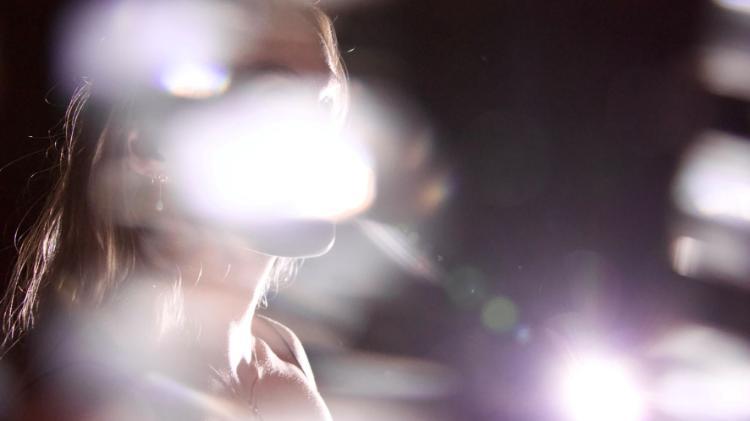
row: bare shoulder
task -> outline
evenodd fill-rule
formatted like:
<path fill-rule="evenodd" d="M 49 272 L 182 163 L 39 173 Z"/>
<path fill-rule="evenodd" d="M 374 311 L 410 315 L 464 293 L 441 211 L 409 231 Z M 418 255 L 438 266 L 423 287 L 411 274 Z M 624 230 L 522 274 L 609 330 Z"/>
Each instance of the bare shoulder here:
<path fill-rule="evenodd" d="M 318 420 L 331 421 L 331 415 L 316 386 L 311 367 L 301 342 L 291 329 L 276 321 L 264 316 L 256 315 L 253 322 L 253 334 L 257 338 L 254 352 L 261 369 L 260 380 L 255 391 L 257 398 L 257 406 L 264 419 L 303 420 Z"/>
<path fill-rule="evenodd" d="M 316 387 L 313 372 L 302 343 L 294 332 L 289 328 L 281 323 L 266 316 L 260 315 L 256 315 L 253 325 L 253 331 L 255 335 L 267 343 L 276 356 L 288 363 L 295 365 L 301 370 L 312 387 Z"/>

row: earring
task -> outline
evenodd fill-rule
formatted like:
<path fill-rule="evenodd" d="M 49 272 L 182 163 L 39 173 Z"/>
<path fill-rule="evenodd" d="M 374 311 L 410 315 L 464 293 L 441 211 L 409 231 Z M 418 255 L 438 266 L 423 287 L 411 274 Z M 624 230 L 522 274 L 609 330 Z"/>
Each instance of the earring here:
<path fill-rule="evenodd" d="M 159 212 L 163 211 L 164 207 L 162 191 L 163 184 L 168 181 L 168 177 L 163 174 L 155 174 L 157 175 L 152 175 L 151 180 L 152 184 L 158 183 L 158 197 L 157 201 L 155 205 L 155 211 Z"/>

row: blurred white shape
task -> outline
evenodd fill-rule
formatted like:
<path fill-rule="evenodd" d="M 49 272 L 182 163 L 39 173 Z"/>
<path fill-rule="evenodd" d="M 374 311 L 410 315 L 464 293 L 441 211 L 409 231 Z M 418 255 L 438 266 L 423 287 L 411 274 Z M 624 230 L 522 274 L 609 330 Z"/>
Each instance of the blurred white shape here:
<path fill-rule="evenodd" d="M 750 419 L 750 348 L 746 342 L 735 336 L 712 328 L 701 326 L 689 326 L 673 331 L 656 343 L 651 351 L 651 356 L 666 363 L 667 369 L 656 379 L 652 398 L 655 408 L 671 418 L 689 421 L 698 420 L 711 420 L 722 421 Z"/>
<path fill-rule="evenodd" d="M 160 77 L 161 86 L 168 92 L 175 96 L 190 98 L 204 98 L 224 93 L 230 85 L 230 74 L 228 70 L 220 66 L 208 64 L 203 64 L 195 62 L 185 62 L 176 64 L 172 66 L 165 68 Z"/>
<path fill-rule="evenodd" d="M 179 114 L 166 125 L 165 138 L 166 146 L 164 154 L 174 176 L 172 186 L 188 208 L 200 215 L 230 222 L 243 222 L 249 219 L 304 218 L 336 220 L 346 218 L 366 208 L 373 199 L 375 178 L 368 155 L 351 131 L 342 132 L 319 102 L 314 87 L 297 82 L 266 84 L 260 80 L 247 89 L 238 89 L 238 94 L 218 104 L 211 104 Z"/>
<path fill-rule="evenodd" d="M 157 85 L 165 79 L 173 83 L 177 69 L 184 73 L 186 69 L 226 62 L 233 53 L 237 34 L 230 33 L 239 16 L 244 16 L 240 9 L 227 4 L 220 6 L 212 2 L 193 0 L 177 2 L 153 2 L 141 0 L 121 0 L 109 3 L 98 3 L 76 14 L 74 18 L 66 23 L 64 30 L 67 35 L 67 44 L 61 48 L 66 67 L 86 76 L 93 77 L 99 84 L 99 90 L 116 92 L 126 86 L 139 85 Z M 205 75 L 201 80 L 191 79 L 199 84 L 189 90 L 205 88 Z M 243 33 L 243 44 L 252 45 L 252 36 Z M 179 92 L 185 92 L 186 86 L 181 84 Z"/>
<path fill-rule="evenodd" d="M 634 375 L 625 362 L 615 358 L 601 355 L 591 354 L 578 356 L 568 365 L 563 373 L 561 384 L 562 404 L 567 416 L 572 420 L 581 421 L 599 421 L 603 420 L 618 421 L 634 421 L 643 419 L 644 413 L 644 398 Z"/>
<path fill-rule="evenodd" d="M 690 215 L 719 222 L 739 222 L 745 224 L 750 223 L 750 141 L 727 134 L 716 132 L 707 132 L 693 145 L 684 158 L 674 184 L 674 193 L 677 206 L 683 211 Z"/>
<path fill-rule="evenodd" d="M 690 276 L 696 272 L 696 268 L 703 252 L 704 244 L 700 241 L 694 238 L 683 236 L 675 239 L 673 246 L 673 266 L 676 272 L 684 276 Z"/>
<path fill-rule="evenodd" d="M 737 46 L 731 46 L 737 42 L 728 42 L 704 49 L 701 53 L 701 66 L 700 70 L 702 78 L 706 83 L 708 88 L 715 93 L 732 97 L 750 98 L 750 52 L 742 46 L 747 45 L 745 41 Z"/>
<path fill-rule="evenodd" d="M 698 234 L 700 238 L 689 236 L 680 236 L 674 240 L 672 251 L 672 262 L 674 270 L 681 275 L 689 277 L 713 276 L 725 279 L 744 279 L 750 272 L 750 261 L 747 257 L 750 252 L 747 245 L 730 235 L 722 235 L 721 231 L 712 232 L 711 230 L 706 230 Z"/>
<path fill-rule="evenodd" d="M 750 1 L 746 0 L 712 0 L 716 5 L 722 8 L 737 12 L 750 14 Z"/>

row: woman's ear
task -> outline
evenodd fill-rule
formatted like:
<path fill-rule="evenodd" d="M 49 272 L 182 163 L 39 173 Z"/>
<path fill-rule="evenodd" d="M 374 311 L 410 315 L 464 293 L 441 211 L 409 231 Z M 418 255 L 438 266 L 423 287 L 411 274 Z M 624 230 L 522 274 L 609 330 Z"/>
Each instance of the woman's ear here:
<path fill-rule="evenodd" d="M 159 154 L 154 145 L 141 137 L 141 131 L 134 129 L 128 133 L 126 146 L 127 150 L 126 158 L 128 167 L 135 173 L 152 178 L 164 175 L 164 158 Z"/>

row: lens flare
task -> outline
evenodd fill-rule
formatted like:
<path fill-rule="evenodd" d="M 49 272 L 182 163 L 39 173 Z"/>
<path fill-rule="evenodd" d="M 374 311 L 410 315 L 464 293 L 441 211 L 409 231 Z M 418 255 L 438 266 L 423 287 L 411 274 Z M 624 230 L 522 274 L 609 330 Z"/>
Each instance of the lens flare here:
<path fill-rule="evenodd" d="M 506 297 L 499 296 L 492 299 L 485 304 L 482 309 L 481 318 L 483 325 L 489 329 L 499 333 L 510 331 L 515 327 L 518 321 L 518 309 L 514 302 Z"/>

